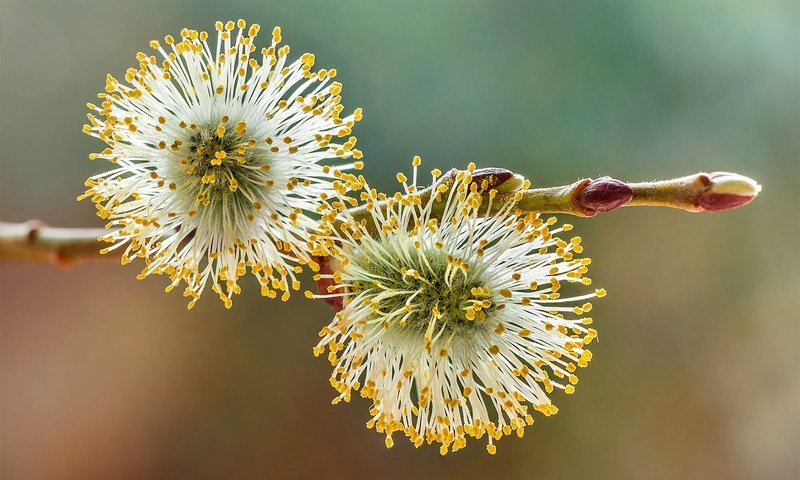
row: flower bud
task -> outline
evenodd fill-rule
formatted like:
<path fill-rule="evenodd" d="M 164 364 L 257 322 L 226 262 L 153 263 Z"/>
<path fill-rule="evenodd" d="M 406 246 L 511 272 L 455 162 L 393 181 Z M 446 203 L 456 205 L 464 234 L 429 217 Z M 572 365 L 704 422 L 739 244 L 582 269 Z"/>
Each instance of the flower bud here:
<path fill-rule="evenodd" d="M 737 208 L 746 204 L 753 200 L 761 190 L 761 186 L 751 178 L 734 173 L 722 172 L 714 172 L 707 175 L 709 182 L 706 191 L 701 194 L 699 200 L 699 206 L 707 211 L 723 211 Z"/>
<path fill-rule="evenodd" d="M 335 312 L 342 310 L 343 306 L 343 296 L 337 296 L 327 297 L 333 293 L 343 293 L 341 288 L 329 292 L 328 288 L 336 286 L 337 282 L 333 278 L 327 277 L 321 277 L 316 281 L 318 291 L 325 301 L 333 308 Z M 329 256 L 324 257 L 314 256 L 313 260 L 319 264 L 320 268 L 317 274 L 328 275 L 333 275 L 340 267 L 340 262 L 336 258 Z"/>
<path fill-rule="evenodd" d="M 485 179 L 488 184 L 487 189 L 494 189 L 501 193 L 514 192 L 521 189 L 525 181 L 524 177 L 506 169 L 494 167 L 476 169 L 472 174 L 472 182 L 481 185 Z"/>
<path fill-rule="evenodd" d="M 608 212 L 618 208 L 631 200 L 633 196 L 633 189 L 627 184 L 621 181 L 608 177 L 602 177 L 595 180 L 591 180 L 584 188 L 580 190 L 575 201 L 584 213 L 592 215 L 598 212 Z"/>

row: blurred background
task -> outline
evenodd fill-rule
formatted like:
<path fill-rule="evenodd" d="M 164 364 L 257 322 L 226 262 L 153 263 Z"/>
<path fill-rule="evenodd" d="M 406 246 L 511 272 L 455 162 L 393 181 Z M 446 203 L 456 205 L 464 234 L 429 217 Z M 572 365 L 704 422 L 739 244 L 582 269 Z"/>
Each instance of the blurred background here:
<path fill-rule="evenodd" d="M 376 187 L 395 191 L 394 173 L 419 153 L 428 168 L 464 167 L 468 163 L 511 168 L 545 187 L 603 175 L 632 180 L 667 178 L 703 171 L 730 170 L 757 178 L 764 193 L 748 208 L 720 214 L 696 215 L 664 209 L 626 209 L 593 219 L 573 221 L 593 262 L 591 276 L 610 292 L 593 313 L 600 340 L 575 396 L 554 395 L 559 415 L 539 418 L 522 439 L 502 439 L 496 457 L 487 456 L 483 440 L 443 459 L 433 447 L 414 449 L 404 439 L 387 451 L 382 436 L 366 429 L 367 401 L 332 406 L 328 363 L 311 355 L 317 331 L 333 316 L 327 305 L 297 296 L 286 304 L 263 299 L 249 279 L 230 312 L 209 294 L 189 313 L 180 294 L 164 295 L 165 278 L 134 279 L 140 269 L 110 260 L 80 264 L 68 272 L 41 265 L 0 265 L 0 477 L 9 479 L 288 478 L 568 478 L 583 474 L 598 478 L 798 478 L 800 442 L 800 244 L 800 193 L 800 4 L 791 0 L 684 0 L 384 2 L 331 1 L 60 1 L 0 0 L 0 216 L 5 222 L 37 218 L 57 226 L 101 226 L 90 202 L 76 203 L 85 179 L 108 165 L 87 161 L 87 153 L 102 150 L 101 142 L 81 134 L 87 103 L 103 88 L 106 72 L 121 77 L 150 39 L 178 33 L 181 27 L 212 30 L 214 19 L 241 19 L 262 24 L 265 42 L 273 25 L 280 25 L 294 55 L 315 51 L 318 67 L 337 67 L 348 112 L 361 105 L 366 115 L 355 130 L 367 164 L 365 174 Z"/>

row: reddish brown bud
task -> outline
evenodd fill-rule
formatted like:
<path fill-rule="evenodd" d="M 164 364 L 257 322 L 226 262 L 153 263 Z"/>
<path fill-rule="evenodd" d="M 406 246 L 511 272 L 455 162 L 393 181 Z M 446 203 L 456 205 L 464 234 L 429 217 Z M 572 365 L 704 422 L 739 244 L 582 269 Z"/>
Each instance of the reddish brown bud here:
<path fill-rule="evenodd" d="M 577 206 L 586 214 L 593 215 L 598 212 L 608 212 L 616 209 L 630 201 L 633 196 L 633 189 L 627 184 L 621 181 L 613 179 L 609 177 L 602 177 L 594 180 L 591 180 L 579 191 L 574 200 Z"/>
<path fill-rule="evenodd" d="M 718 194 L 707 192 L 700 195 L 699 204 L 705 211 L 723 211 L 733 209 L 750 203 L 755 197 L 753 196 L 748 197 L 729 194 Z"/>
<path fill-rule="evenodd" d="M 312 259 L 320 265 L 320 269 L 317 273 L 321 275 L 332 275 L 335 271 L 335 267 L 334 263 L 338 263 L 338 261 L 331 257 L 320 257 L 316 256 Z M 341 293 L 341 288 L 329 292 L 328 288 L 337 285 L 333 278 L 326 278 L 324 277 L 317 280 L 317 288 L 320 295 L 328 295 L 332 293 Z M 323 299 L 337 312 L 343 310 L 343 297 L 330 297 Z"/>

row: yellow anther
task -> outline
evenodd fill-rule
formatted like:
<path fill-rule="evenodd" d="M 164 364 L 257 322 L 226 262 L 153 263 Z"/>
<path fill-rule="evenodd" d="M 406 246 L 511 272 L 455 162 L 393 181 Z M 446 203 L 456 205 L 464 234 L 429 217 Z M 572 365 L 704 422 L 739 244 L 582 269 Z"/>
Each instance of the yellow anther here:
<path fill-rule="evenodd" d="M 221 165 L 223 160 L 227 157 L 227 153 L 223 150 L 219 150 L 215 152 L 214 157 L 216 157 L 210 161 L 211 165 Z"/>

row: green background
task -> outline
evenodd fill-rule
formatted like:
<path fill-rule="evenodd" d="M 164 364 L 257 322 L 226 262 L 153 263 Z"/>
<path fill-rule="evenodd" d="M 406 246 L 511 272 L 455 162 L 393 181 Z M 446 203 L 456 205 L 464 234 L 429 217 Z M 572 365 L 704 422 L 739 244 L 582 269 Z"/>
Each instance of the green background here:
<path fill-rule="evenodd" d="M 347 112 L 360 105 L 366 114 L 354 131 L 365 154 L 365 175 L 375 187 L 393 192 L 395 171 L 407 171 L 412 155 L 422 155 L 425 167 L 503 166 L 531 178 L 535 185 L 557 185 L 606 174 L 629 181 L 668 178 L 701 171 L 732 170 L 758 179 L 765 191 L 748 208 L 720 214 L 693 214 L 663 209 L 629 209 L 574 223 L 593 262 L 591 276 L 610 293 L 592 312 L 600 337 L 574 396 L 553 395 L 559 415 L 538 419 L 522 438 L 502 439 L 495 457 L 487 456 L 484 441 L 472 441 L 464 451 L 442 458 L 434 447 L 415 449 L 399 437 L 389 451 L 382 436 L 366 429 L 367 401 L 330 406 L 329 364 L 311 355 L 317 332 L 333 314 L 324 303 L 297 297 L 285 304 L 264 299 L 249 279 L 230 312 L 209 292 L 190 313 L 179 293 L 164 295 L 165 278 L 136 281 L 137 267 L 96 260 L 65 271 L 37 265 L 3 265 L 0 311 L 0 477 L 11 479 L 283 478 L 686 478 L 796 478 L 800 474 L 799 275 L 800 87 L 800 4 L 791 0 L 693 0 L 385 2 L 325 1 L 103 1 L 0 1 L 0 217 L 7 222 L 37 218 L 58 226 L 101 226 L 90 202 L 75 203 L 85 178 L 109 165 L 87 160 L 87 154 L 103 149 L 99 141 L 81 134 L 87 103 L 103 88 L 106 72 L 121 77 L 150 39 L 178 33 L 181 27 L 212 30 L 214 19 L 241 19 L 262 24 L 261 46 L 277 24 L 295 56 L 313 50 L 319 67 L 337 67 Z"/>

